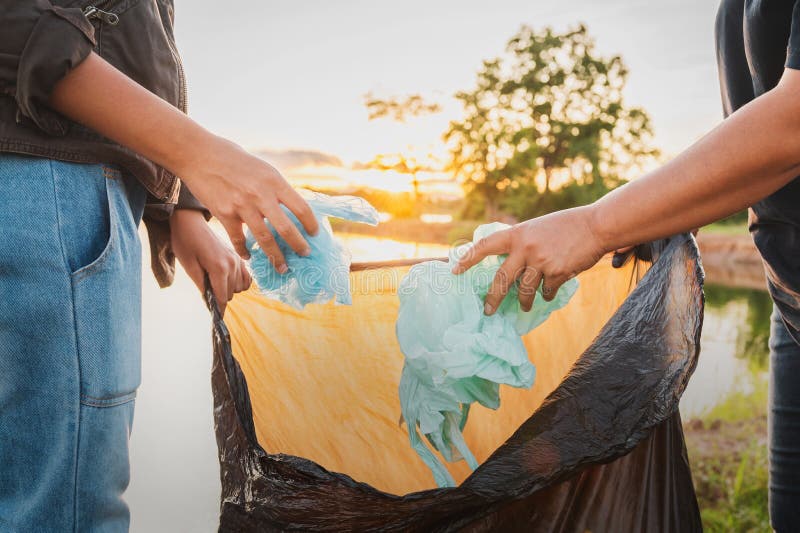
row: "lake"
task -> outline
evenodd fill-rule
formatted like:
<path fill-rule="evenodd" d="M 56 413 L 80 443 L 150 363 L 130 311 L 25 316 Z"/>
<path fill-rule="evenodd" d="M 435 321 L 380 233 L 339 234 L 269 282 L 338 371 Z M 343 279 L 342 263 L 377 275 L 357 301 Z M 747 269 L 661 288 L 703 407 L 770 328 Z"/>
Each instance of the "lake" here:
<path fill-rule="evenodd" d="M 143 344 L 142 383 L 137 400 L 135 424 L 131 438 L 131 483 L 127 496 L 132 515 L 131 530 L 135 532 L 211 532 L 217 529 L 220 486 L 213 424 L 210 382 L 211 354 L 209 317 L 197 290 L 181 269 L 178 273 L 174 287 L 160 291 L 149 273 L 149 258 L 145 252 L 143 298 Z M 680 405 L 685 419 L 701 416 L 732 395 L 755 393 L 766 385 L 767 341 L 771 303 L 766 292 L 713 285 L 713 272 L 709 272 L 706 293 L 707 300 L 700 361 Z M 345 237 L 356 261 L 366 261 L 446 255 L 447 248 L 352 235 Z"/>

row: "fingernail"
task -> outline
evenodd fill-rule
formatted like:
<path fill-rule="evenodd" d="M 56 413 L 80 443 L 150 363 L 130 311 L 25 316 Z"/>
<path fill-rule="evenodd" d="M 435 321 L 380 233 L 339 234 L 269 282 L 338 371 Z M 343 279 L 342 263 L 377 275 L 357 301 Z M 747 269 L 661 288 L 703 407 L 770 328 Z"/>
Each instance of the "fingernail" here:
<path fill-rule="evenodd" d="M 288 271 L 288 267 L 286 264 L 282 264 L 277 269 L 280 274 L 286 274 Z"/>
<path fill-rule="evenodd" d="M 311 253 L 311 248 L 307 246 L 307 247 L 304 248 L 301 253 L 302 256 L 309 256 Z"/>
<path fill-rule="evenodd" d="M 459 274 L 461 270 L 461 266 L 457 264 L 451 269 L 451 273 L 455 274 Z"/>
<path fill-rule="evenodd" d="M 494 312 L 494 308 L 491 304 L 487 303 L 485 303 L 484 306 L 484 314 L 488 316 L 489 315 L 490 315 Z"/>

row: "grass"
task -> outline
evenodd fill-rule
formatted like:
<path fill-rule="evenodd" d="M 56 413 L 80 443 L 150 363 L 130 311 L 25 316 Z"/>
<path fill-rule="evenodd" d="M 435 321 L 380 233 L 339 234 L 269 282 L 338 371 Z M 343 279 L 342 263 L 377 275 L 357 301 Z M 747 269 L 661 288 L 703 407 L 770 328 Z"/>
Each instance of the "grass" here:
<path fill-rule="evenodd" d="M 694 478 L 700 507 L 704 530 L 708 532 L 770 532 L 767 493 L 768 472 L 766 447 L 754 437 L 750 437 L 748 445 L 740 452 L 734 453 L 727 451 L 692 461 Z M 747 439 L 744 434 L 739 438 Z"/>
<path fill-rule="evenodd" d="M 738 223 L 716 222 L 702 228 L 701 232 L 705 233 L 727 235 L 748 235 L 747 223 Z"/>
<path fill-rule="evenodd" d="M 729 235 L 748 235 L 748 224 L 747 213 L 746 212 L 741 212 L 703 227 L 701 231 L 707 233 Z"/>
<path fill-rule="evenodd" d="M 692 420 L 686 424 L 686 442 L 705 532 L 770 532 L 768 509 L 768 473 L 766 435 L 766 413 L 767 381 L 763 378 L 755 380 L 755 389 L 748 393 L 734 392 L 701 419 Z"/>

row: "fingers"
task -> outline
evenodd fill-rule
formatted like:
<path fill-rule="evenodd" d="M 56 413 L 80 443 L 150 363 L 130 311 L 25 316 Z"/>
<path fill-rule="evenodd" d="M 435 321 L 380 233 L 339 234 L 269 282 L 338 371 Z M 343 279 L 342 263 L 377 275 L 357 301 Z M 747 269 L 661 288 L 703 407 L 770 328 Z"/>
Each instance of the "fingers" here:
<path fill-rule="evenodd" d="M 535 267 L 527 266 L 520 277 L 519 288 L 518 286 L 519 300 L 522 311 L 527 312 L 531 310 L 535 297 L 537 289 L 542 279 L 542 275 Z"/>
<path fill-rule="evenodd" d="M 619 268 L 623 266 L 627 261 L 630 255 L 630 252 L 621 253 L 616 251 L 612 257 L 611 263 L 613 268 Z"/>
<path fill-rule="evenodd" d="M 223 316 L 228 302 L 232 296 L 230 289 L 229 277 L 227 269 L 219 268 L 209 272 L 209 278 L 212 290 L 217 301 L 220 311 Z"/>
<path fill-rule="evenodd" d="M 250 254 L 246 246 L 246 241 L 243 230 L 241 221 L 237 219 L 218 218 L 219 219 L 226 231 L 235 250 L 239 256 L 246 260 L 250 258 Z"/>
<path fill-rule="evenodd" d="M 281 197 L 280 201 L 296 216 L 303 226 L 307 233 L 313 236 L 317 234 L 319 229 L 318 222 L 313 212 L 308 204 L 296 190 L 289 188 L 287 192 Z"/>
<path fill-rule="evenodd" d="M 307 256 L 310 252 L 310 248 L 298 229 L 281 208 L 276 204 L 267 204 L 261 210 L 269 220 L 270 224 L 274 227 L 276 231 L 295 252 L 302 256 Z"/>
<path fill-rule="evenodd" d="M 220 307 L 220 311 L 224 314 L 228 302 L 232 300 L 236 293 L 242 292 L 248 290 L 251 284 L 251 276 L 244 263 L 240 258 L 231 255 L 214 264 L 209 271 L 209 278 L 212 289 Z M 200 281 L 198 287 L 202 283 L 203 273 L 202 267 L 198 264 L 198 269 L 200 273 Z"/>
<path fill-rule="evenodd" d="M 250 287 L 252 283 L 251 275 L 249 271 L 246 267 L 243 262 L 239 261 L 238 277 L 235 292 L 242 292 L 247 291 Z"/>
<path fill-rule="evenodd" d="M 542 296 L 545 301 L 552 301 L 557 293 L 558 289 L 571 277 L 567 276 L 559 276 L 549 277 L 545 275 L 542 281 Z"/>
<path fill-rule="evenodd" d="M 236 262 L 234 268 L 230 269 L 229 280 L 231 298 L 232 300 L 236 293 L 243 292 L 249 289 L 251 282 L 250 274 L 245 265 L 240 259 L 236 258 Z"/>
<path fill-rule="evenodd" d="M 284 274 L 289 270 L 285 260 L 271 231 L 267 226 L 261 215 L 256 213 L 248 215 L 245 222 L 264 253 L 277 272 Z"/>
<path fill-rule="evenodd" d="M 508 257 L 498 270 L 489 288 L 484 305 L 484 313 L 491 316 L 497 309 L 513 283 L 521 274 L 524 267 L 524 263 L 522 257 L 516 255 Z"/>
<path fill-rule="evenodd" d="M 282 274 L 288 271 L 284 255 L 282 254 L 273 234 L 261 214 L 254 211 L 244 216 L 244 220 L 264 253 L 278 272 Z M 295 225 L 276 203 L 271 206 L 265 206 L 262 210 L 272 226 L 294 251 L 301 255 L 307 256 L 310 252 L 309 246 Z M 220 219 L 227 232 L 236 252 L 244 259 L 250 259 L 250 254 L 246 246 L 246 241 L 240 221 L 232 219 Z M 318 226 L 312 226 L 313 231 L 318 231 Z M 316 221 L 311 212 L 312 218 Z"/>
<path fill-rule="evenodd" d="M 461 274 L 479 262 L 487 256 L 508 253 L 511 247 L 511 231 L 509 229 L 497 232 L 479 241 L 466 252 L 459 260 L 452 270 L 453 274 Z"/>
<path fill-rule="evenodd" d="M 226 302 L 230 301 L 233 297 L 237 286 L 238 270 L 238 260 L 235 267 L 228 269 L 227 274 L 226 286 L 227 292 L 227 297 Z"/>

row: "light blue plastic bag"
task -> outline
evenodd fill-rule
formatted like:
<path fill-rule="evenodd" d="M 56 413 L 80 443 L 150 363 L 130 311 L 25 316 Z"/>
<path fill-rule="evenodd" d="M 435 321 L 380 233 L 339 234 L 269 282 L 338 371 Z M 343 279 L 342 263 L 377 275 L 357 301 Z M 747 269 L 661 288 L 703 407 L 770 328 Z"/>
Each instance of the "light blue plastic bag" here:
<path fill-rule="evenodd" d="M 399 286 L 400 309 L 396 327 L 398 340 L 405 359 L 399 389 L 402 416 L 407 425 L 411 445 L 431 470 L 438 486 L 454 486 L 454 480 L 443 464 L 421 439 L 420 431 L 447 461 L 465 460 L 473 470 L 479 465 L 461 435 L 473 401 L 495 410 L 500 406 L 499 384 L 530 389 L 535 379 L 535 369 L 529 359 L 521 337 L 540 324 L 554 311 L 566 305 L 577 289 L 577 279 L 570 280 L 561 287 L 551 302 L 543 300 L 539 287 L 531 312 L 523 312 L 519 305 L 517 288 L 513 286 L 493 316 L 484 316 L 483 300 L 504 257 L 490 256 L 460 276 L 451 273 L 452 264 L 472 245 L 466 245 L 451 252 L 449 263 L 434 261 L 414 265 Z M 473 242 L 510 226 L 500 223 L 478 226 L 473 237 Z"/>
<path fill-rule="evenodd" d="M 272 226 L 268 224 L 286 260 L 288 272 L 282 275 L 278 273 L 260 248 L 249 230 L 246 235 L 246 244 L 251 254 L 249 264 L 251 272 L 262 294 L 285 303 L 300 310 L 309 303 L 325 303 L 334 298 L 337 304 L 351 304 L 349 273 L 351 258 L 349 251 L 334 237 L 328 218 L 332 217 L 374 225 L 379 222 L 378 211 L 362 198 L 351 196 L 332 196 L 309 192 L 303 195 L 319 221 L 319 233 L 313 237 L 307 234 L 299 220 L 287 209 L 283 209 L 307 241 L 311 249 L 310 256 L 303 257 L 294 252 Z"/>

